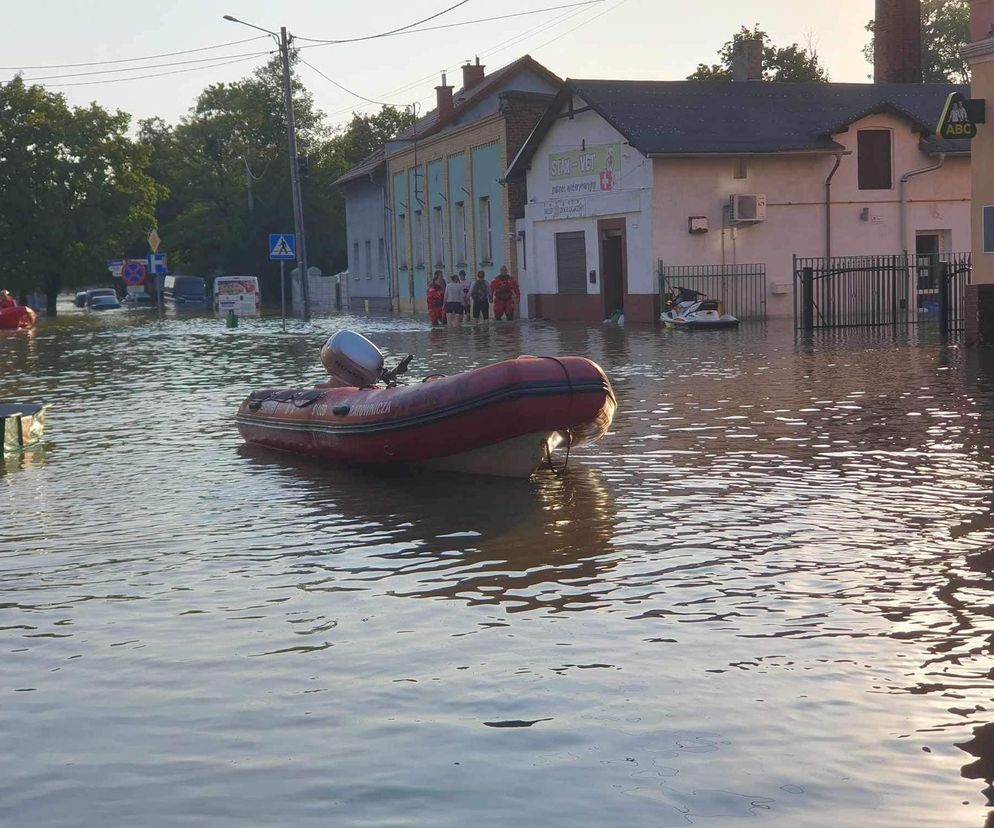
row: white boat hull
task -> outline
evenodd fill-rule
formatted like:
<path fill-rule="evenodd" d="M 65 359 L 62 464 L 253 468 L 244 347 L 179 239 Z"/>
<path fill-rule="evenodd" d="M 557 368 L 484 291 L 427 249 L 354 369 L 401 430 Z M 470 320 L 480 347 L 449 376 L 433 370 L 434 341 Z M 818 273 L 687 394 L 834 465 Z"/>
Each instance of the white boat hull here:
<path fill-rule="evenodd" d="M 562 436 L 557 432 L 528 434 L 499 443 L 456 454 L 417 463 L 423 468 L 472 474 L 518 478 L 528 478 L 545 462 L 547 445 L 549 453 L 562 443 Z"/>

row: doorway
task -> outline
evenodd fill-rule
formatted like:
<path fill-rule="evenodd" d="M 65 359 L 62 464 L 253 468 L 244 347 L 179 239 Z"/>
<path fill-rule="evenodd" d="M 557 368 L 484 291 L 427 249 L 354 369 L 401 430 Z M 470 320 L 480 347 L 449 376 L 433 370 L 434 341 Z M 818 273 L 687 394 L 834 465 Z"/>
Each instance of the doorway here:
<path fill-rule="evenodd" d="M 627 292 L 627 266 L 625 218 L 602 220 L 598 222 L 598 229 L 602 291 L 604 306 L 604 317 L 609 318 L 617 312 L 624 312 L 625 296 Z"/>

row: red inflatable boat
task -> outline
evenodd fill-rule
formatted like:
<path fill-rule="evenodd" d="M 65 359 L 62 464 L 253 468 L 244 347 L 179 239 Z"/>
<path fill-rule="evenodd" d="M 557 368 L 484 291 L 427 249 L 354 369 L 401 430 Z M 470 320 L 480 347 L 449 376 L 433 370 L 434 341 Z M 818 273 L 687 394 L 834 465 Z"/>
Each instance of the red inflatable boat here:
<path fill-rule="evenodd" d="M 594 362 L 581 357 L 521 357 L 451 376 L 433 377 L 405 386 L 292 389 L 255 391 L 241 404 L 237 416 L 238 428 L 246 441 L 325 460 L 381 464 L 406 463 L 456 471 L 517 477 L 529 477 L 555 447 L 566 441 L 570 446 L 596 440 L 608 430 L 617 404 L 608 378 Z"/>
<path fill-rule="evenodd" d="M 0 308 L 0 330 L 5 329 L 10 330 L 34 327 L 36 320 L 36 313 L 31 308 L 24 306 L 15 306 L 13 307 Z"/>

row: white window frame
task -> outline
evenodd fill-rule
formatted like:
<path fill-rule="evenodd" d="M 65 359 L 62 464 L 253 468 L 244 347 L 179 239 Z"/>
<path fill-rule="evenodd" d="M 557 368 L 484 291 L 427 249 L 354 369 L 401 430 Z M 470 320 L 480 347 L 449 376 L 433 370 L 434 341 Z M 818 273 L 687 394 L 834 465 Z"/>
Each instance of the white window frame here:
<path fill-rule="evenodd" d="M 445 239 L 444 216 L 443 207 L 440 205 L 433 208 L 432 215 L 432 251 L 433 267 L 445 270 Z"/>
<path fill-rule="evenodd" d="M 360 277 L 361 264 L 360 259 L 360 246 L 358 241 L 353 242 L 353 270 L 352 275 L 354 280 L 358 280 Z"/>
<path fill-rule="evenodd" d="M 466 206 L 465 201 L 456 202 L 455 219 L 456 265 L 458 267 L 466 267 L 468 263 L 468 240 L 466 216 Z"/>
<path fill-rule="evenodd" d="M 414 214 L 415 219 L 414 224 L 414 236 L 415 268 L 425 270 L 425 248 L 424 229 L 423 212 L 417 209 Z"/>
<path fill-rule="evenodd" d="M 491 205 L 490 196 L 484 196 L 479 198 L 480 253 L 480 265 L 492 265 L 494 261 L 493 236 Z"/>
<path fill-rule="evenodd" d="M 407 222 L 405 213 L 399 213 L 397 219 L 398 223 L 397 234 L 397 241 L 399 264 L 399 269 L 404 270 L 408 269 L 410 260 L 410 250 L 409 237 L 407 231 Z"/>

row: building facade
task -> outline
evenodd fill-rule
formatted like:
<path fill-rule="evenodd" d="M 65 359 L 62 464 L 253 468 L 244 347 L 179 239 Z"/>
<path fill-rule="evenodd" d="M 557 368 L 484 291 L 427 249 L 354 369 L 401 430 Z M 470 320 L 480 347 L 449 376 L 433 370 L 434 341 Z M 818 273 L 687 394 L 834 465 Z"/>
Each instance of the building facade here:
<path fill-rule="evenodd" d="M 931 132 L 948 93 L 963 88 L 937 84 L 811 84 L 582 81 L 569 80 L 507 172 L 508 179 L 527 181 L 528 203 L 517 225 L 522 288 L 530 317 L 600 320 L 622 310 L 627 321 L 655 322 L 660 313 L 659 266 L 717 267 L 750 263 L 766 269 L 765 313 L 771 317 L 792 315 L 794 257 L 966 252 L 970 250 L 970 158 L 964 142 L 941 142 Z"/>
<path fill-rule="evenodd" d="M 347 290 L 349 311 L 382 312 L 392 310 L 394 293 L 391 277 L 390 255 L 392 251 L 389 234 L 389 209 L 384 152 L 380 149 L 351 171 L 347 179 L 341 182 L 345 198 L 348 253 Z"/>
<path fill-rule="evenodd" d="M 426 288 L 435 269 L 449 275 L 464 269 L 470 278 L 481 269 L 490 280 L 504 266 L 517 273 L 512 216 L 523 211 L 524 181 L 507 185 L 503 179 L 509 160 L 521 148 L 563 82 L 528 55 L 488 75 L 478 60 L 462 67 L 463 85 L 457 93 L 444 80 L 436 90 L 436 108 L 340 179 L 346 199 L 350 281 L 353 311 L 391 309 L 402 312 L 424 312 Z M 382 259 L 386 275 L 381 277 L 380 239 L 385 247 Z"/>

